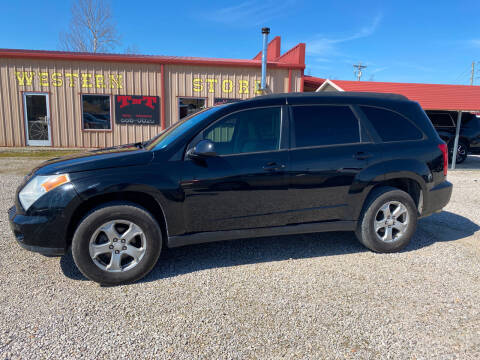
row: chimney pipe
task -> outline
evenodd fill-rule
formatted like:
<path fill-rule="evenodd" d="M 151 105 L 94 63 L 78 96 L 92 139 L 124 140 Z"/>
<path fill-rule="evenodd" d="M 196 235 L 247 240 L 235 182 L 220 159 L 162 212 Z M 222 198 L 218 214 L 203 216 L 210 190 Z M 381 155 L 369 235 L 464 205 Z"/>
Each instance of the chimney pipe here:
<path fill-rule="evenodd" d="M 261 89 L 265 94 L 266 88 L 266 77 L 267 57 L 268 36 L 270 32 L 270 28 L 266 27 L 262 28 L 263 40 L 262 61 L 261 85 Z"/>

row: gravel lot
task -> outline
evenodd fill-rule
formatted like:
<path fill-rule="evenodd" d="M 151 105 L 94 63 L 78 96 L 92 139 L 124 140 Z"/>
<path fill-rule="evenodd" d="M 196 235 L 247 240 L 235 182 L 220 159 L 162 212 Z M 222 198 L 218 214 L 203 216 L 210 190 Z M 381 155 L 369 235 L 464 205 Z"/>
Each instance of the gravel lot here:
<path fill-rule="evenodd" d="M 235 358 L 375 358 L 416 359 L 445 358 L 480 359 L 480 210 L 480 158 L 476 158 L 448 175 L 455 186 L 452 200 L 444 212 L 421 220 L 412 244 L 403 252 L 396 254 L 375 254 L 362 248 L 351 233 L 332 233 L 223 242 L 166 250 L 152 273 L 140 283 L 118 287 L 101 287 L 85 279 L 75 268 L 71 256 L 48 258 L 22 250 L 15 244 L 9 228 L 6 212 L 13 200 L 14 191 L 22 176 L 0 174 L 0 324 L 0 359 L 33 358 Z"/>

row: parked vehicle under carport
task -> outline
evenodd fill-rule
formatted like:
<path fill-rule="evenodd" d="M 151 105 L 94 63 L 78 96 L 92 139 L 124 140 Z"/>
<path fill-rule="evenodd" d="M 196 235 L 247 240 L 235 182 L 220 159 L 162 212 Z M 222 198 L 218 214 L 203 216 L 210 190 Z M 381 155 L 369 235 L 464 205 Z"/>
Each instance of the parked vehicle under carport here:
<path fill-rule="evenodd" d="M 467 159 L 468 153 L 480 154 L 480 118 L 474 114 L 469 112 L 464 112 L 462 115 L 457 151 L 456 163 L 458 164 L 463 162 Z M 457 119 L 458 113 L 454 111 L 443 111 L 427 110 L 426 112 L 432 122 L 440 137 L 448 144 L 450 156 L 450 160 L 452 158 L 456 129 Z"/>

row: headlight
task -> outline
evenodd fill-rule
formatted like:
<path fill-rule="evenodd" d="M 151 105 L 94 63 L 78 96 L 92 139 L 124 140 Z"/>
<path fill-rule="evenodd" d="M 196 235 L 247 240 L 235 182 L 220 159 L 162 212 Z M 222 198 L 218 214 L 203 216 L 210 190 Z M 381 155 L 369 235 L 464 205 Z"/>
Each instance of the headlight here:
<path fill-rule="evenodd" d="M 63 184 L 70 182 L 69 174 L 63 174 L 59 175 L 39 176 L 33 177 L 27 184 L 19 193 L 19 198 L 20 202 L 25 210 L 28 210 L 29 207 L 44 194 Z"/>

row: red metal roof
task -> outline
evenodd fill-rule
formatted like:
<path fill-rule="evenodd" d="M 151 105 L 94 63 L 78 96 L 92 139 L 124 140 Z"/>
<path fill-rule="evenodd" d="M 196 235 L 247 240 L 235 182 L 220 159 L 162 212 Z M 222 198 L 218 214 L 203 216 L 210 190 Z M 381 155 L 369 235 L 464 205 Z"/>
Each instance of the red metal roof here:
<path fill-rule="evenodd" d="M 281 38 L 280 36 L 276 36 L 272 41 L 270 41 L 267 47 L 267 60 L 269 61 L 273 61 L 279 57 L 280 57 L 281 51 Z M 252 59 L 255 60 L 261 60 L 262 56 L 262 51 L 261 51 Z"/>
<path fill-rule="evenodd" d="M 234 59 L 216 58 L 194 57 L 168 56 L 146 55 L 110 54 L 106 53 L 89 53 L 73 52 L 55 51 L 33 50 L 11 49 L 0 49 L 0 57 L 15 58 L 23 58 L 44 59 L 71 60 L 120 62 L 147 63 L 172 64 L 206 65 L 213 66 L 231 66 L 254 67 L 261 67 L 261 60 L 253 59 Z M 304 69 L 305 65 L 304 58 L 305 44 L 300 44 L 292 49 L 300 53 L 295 57 L 290 56 L 286 58 L 281 56 L 273 60 L 268 59 L 268 66 L 274 68 Z M 278 43 L 278 51 L 280 44 L 280 37 L 274 39 L 275 43 Z M 301 47 L 299 50 L 296 48 Z"/>
<path fill-rule="evenodd" d="M 329 80 L 328 81 L 345 91 L 373 92 L 384 93 L 392 93 L 401 94 L 412 100 L 419 102 L 424 109 L 433 110 L 453 110 L 476 111 L 480 110 L 480 86 L 457 85 L 435 84 L 407 83 L 380 82 L 362 81 Z M 311 83 L 316 82 L 321 85 L 328 80 L 310 77 L 308 78 Z"/>
<path fill-rule="evenodd" d="M 324 83 L 326 79 L 322 78 L 314 77 L 309 75 L 305 75 L 304 77 L 304 81 L 305 85 L 314 86 L 316 85 L 317 87 L 323 84 Z"/>

